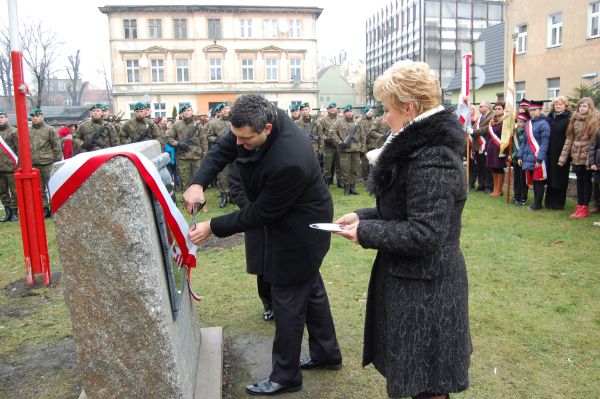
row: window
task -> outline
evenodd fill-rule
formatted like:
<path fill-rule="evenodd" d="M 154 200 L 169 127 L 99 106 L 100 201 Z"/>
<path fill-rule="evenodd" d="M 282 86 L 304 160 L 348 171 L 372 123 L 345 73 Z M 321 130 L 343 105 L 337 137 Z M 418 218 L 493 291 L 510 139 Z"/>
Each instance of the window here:
<path fill-rule="evenodd" d="M 189 82 L 189 64 L 188 59 L 176 59 L 176 76 L 177 82 Z"/>
<path fill-rule="evenodd" d="M 135 104 L 137 103 L 130 103 L 128 106 L 130 114 L 129 115 L 129 119 L 134 119 L 135 117 Z"/>
<path fill-rule="evenodd" d="M 277 68 L 277 60 L 275 59 L 270 58 L 265 60 L 266 64 L 266 80 L 276 80 L 278 79 Z"/>
<path fill-rule="evenodd" d="M 222 66 L 221 59 L 215 58 L 211 58 L 209 63 L 210 67 L 210 80 L 213 81 L 221 81 L 222 79 Z"/>
<path fill-rule="evenodd" d="M 177 39 L 187 39 L 187 19 L 175 19 L 173 20 L 174 30 L 174 37 Z"/>
<path fill-rule="evenodd" d="M 250 19 L 241 19 L 240 22 L 240 37 L 245 38 L 251 38 L 252 36 L 252 20 Z"/>
<path fill-rule="evenodd" d="M 149 37 L 152 38 L 162 38 L 162 20 L 160 19 L 150 19 L 148 20 L 149 26 Z"/>
<path fill-rule="evenodd" d="M 588 38 L 600 37 L 600 1 L 589 4 L 588 21 Z"/>
<path fill-rule="evenodd" d="M 277 21 L 275 20 L 264 20 L 264 38 L 277 38 Z"/>
<path fill-rule="evenodd" d="M 153 103 L 154 109 L 154 117 L 166 117 L 166 103 Z"/>
<path fill-rule="evenodd" d="M 438 1 L 429 1 L 425 3 L 426 10 L 425 8 L 425 14 L 427 18 L 439 18 L 441 14 L 440 6 L 440 2 Z"/>
<path fill-rule="evenodd" d="M 296 100 L 295 101 L 291 101 L 290 104 L 290 109 L 295 106 L 300 107 L 302 103 L 302 101 Z"/>
<path fill-rule="evenodd" d="M 219 19 L 208 19 L 208 38 L 211 39 L 221 39 L 221 20 Z"/>
<path fill-rule="evenodd" d="M 136 19 L 125 19 L 124 21 L 123 19 L 124 33 L 124 38 L 127 39 L 137 39 L 137 23 Z"/>
<path fill-rule="evenodd" d="M 516 87 L 516 101 L 521 101 L 525 96 L 526 87 L 526 83 L 524 82 L 517 82 L 515 83 Z"/>
<path fill-rule="evenodd" d="M 551 78 L 547 79 L 547 98 L 549 99 L 553 99 L 559 96 L 560 94 L 560 78 Z"/>
<path fill-rule="evenodd" d="M 246 81 L 250 81 L 254 80 L 254 63 L 252 59 L 243 59 L 242 62 L 242 80 Z"/>
<path fill-rule="evenodd" d="M 562 13 L 558 13 L 548 17 L 548 40 L 547 47 L 554 47 L 562 45 Z"/>
<path fill-rule="evenodd" d="M 289 21 L 289 37 L 292 38 L 300 38 L 301 36 L 302 25 L 302 21 L 300 20 L 295 19 Z"/>
<path fill-rule="evenodd" d="M 139 83 L 140 79 L 139 78 L 139 60 L 127 60 L 126 62 L 127 80 L 128 83 Z"/>
<path fill-rule="evenodd" d="M 527 49 L 527 24 L 517 25 L 517 35 L 516 52 L 517 54 L 521 54 L 526 53 Z"/>
<path fill-rule="evenodd" d="M 300 83 L 302 77 L 301 74 L 301 59 L 295 59 L 293 58 L 289 60 L 290 68 L 290 80 Z"/>
<path fill-rule="evenodd" d="M 161 59 L 152 59 L 151 62 L 151 78 L 152 82 L 157 83 L 165 82 L 164 81 L 164 61 Z"/>

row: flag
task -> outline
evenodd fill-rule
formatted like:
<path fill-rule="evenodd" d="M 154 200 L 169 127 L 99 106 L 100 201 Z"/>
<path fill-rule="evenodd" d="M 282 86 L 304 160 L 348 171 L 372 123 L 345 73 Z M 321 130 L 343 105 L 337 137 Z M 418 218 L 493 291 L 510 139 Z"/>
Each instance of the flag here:
<path fill-rule="evenodd" d="M 501 135 L 501 143 L 500 154 L 504 153 L 509 146 L 515 123 L 515 110 L 516 106 L 515 97 L 515 91 L 514 72 L 513 67 L 514 63 L 511 62 L 511 64 L 508 69 L 508 79 L 505 98 L 505 115 L 504 117 Z"/>
<path fill-rule="evenodd" d="M 463 57 L 463 63 L 461 81 L 461 90 L 457 107 L 457 113 L 460 123 L 465 127 L 469 127 L 471 119 L 470 110 L 469 98 L 470 92 L 469 88 L 470 78 L 470 66 L 472 54 L 468 51 Z"/>

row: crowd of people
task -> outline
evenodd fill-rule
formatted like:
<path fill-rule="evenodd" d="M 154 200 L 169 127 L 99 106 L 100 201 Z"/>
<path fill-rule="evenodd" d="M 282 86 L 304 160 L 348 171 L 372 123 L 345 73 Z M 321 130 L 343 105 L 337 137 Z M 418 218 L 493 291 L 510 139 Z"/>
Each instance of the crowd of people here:
<path fill-rule="evenodd" d="M 504 102 L 498 102 L 491 106 L 489 102 L 483 100 L 479 105 L 479 113 L 472 112 L 471 126 L 467 127 L 472 143 L 469 159 L 469 183 L 471 189 L 488 192 L 494 198 L 503 194 L 506 170 L 509 165 L 513 168 L 513 192 L 512 203 L 521 207 L 528 203 L 529 186 L 533 192 L 533 199 L 528 209 L 535 212 L 541 209 L 561 210 L 565 207 L 571 170 L 576 175 L 577 205 L 571 214 L 572 218 L 582 219 L 600 212 L 600 181 L 597 140 L 600 133 L 600 115 L 591 98 L 585 97 L 578 102 L 577 109 L 573 112 L 567 97 L 559 96 L 552 100 L 548 114 L 543 113 L 544 102 L 524 99 L 517 104 L 519 108 L 509 148 L 501 152 L 501 139 L 502 126 L 505 121 Z"/>

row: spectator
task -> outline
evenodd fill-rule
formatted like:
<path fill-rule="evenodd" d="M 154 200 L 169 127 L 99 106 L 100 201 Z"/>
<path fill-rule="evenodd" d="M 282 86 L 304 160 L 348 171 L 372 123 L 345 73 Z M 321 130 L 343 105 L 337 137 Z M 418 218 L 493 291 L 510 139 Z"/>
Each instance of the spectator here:
<path fill-rule="evenodd" d="M 498 197 L 502 195 L 504 183 L 505 175 L 506 160 L 505 153 L 500 153 L 501 144 L 501 140 L 505 103 L 503 102 L 498 102 L 494 105 L 493 112 L 493 116 L 488 127 L 489 135 L 489 139 L 486 144 L 485 149 L 486 155 L 486 167 L 492 172 L 493 186 L 493 190 L 489 196 Z"/>
<path fill-rule="evenodd" d="M 569 179 L 569 167 L 570 161 L 568 158 L 564 166 L 559 166 L 558 161 L 565 142 L 567 129 L 571 115 L 571 108 L 567 98 L 563 96 L 559 96 L 553 100 L 548 118 L 550 125 L 550 136 L 548 148 L 548 175 L 545 198 L 545 207 L 549 209 L 553 209 L 557 210 L 564 209 L 566 198 Z"/>
<path fill-rule="evenodd" d="M 514 196 L 512 202 L 518 206 L 523 206 L 527 203 L 528 187 L 526 181 L 526 177 L 524 172 L 518 161 L 519 157 L 518 155 L 520 148 L 524 143 L 525 135 L 525 127 L 531 118 L 529 114 L 526 110 L 525 112 L 519 113 L 516 120 L 517 126 L 514 133 L 513 138 L 512 154 L 511 158 L 513 169 L 514 181 L 513 179 Z"/>
<path fill-rule="evenodd" d="M 590 150 L 588 160 L 588 164 L 593 174 L 593 184 L 597 187 L 600 182 L 600 128 L 595 135 L 590 143 Z M 594 198 L 598 201 L 598 196 Z"/>
<path fill-rule="evenodd" d="M 62 126 L 57 133 L 59 135 L 64 159 L 70 159 L 73 155 L 73 138 L 71 129 L 67 126 Z"/>

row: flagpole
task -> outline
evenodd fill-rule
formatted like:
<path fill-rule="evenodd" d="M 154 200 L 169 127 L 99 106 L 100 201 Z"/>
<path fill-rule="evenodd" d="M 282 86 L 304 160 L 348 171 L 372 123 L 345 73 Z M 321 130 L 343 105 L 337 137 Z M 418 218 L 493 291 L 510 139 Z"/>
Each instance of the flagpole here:
<path fill-rule="evenodd" d="M 514 125 L 511 130 L 509 146 L 509 158 L 511 159 L 508 163 L 508 169 L 507 192 L 506 201 L 508 205 L 510 202 L 511 181 L 512 167 L 512 151 L 514 132 Z M 512 66 L 511 64 L 513 75 L 513 79 L 516 79 L 516 48 L 513 41 L 512 62 Z M 515 111 L 516 109 L 516 102 L 515 104 Z"/>

